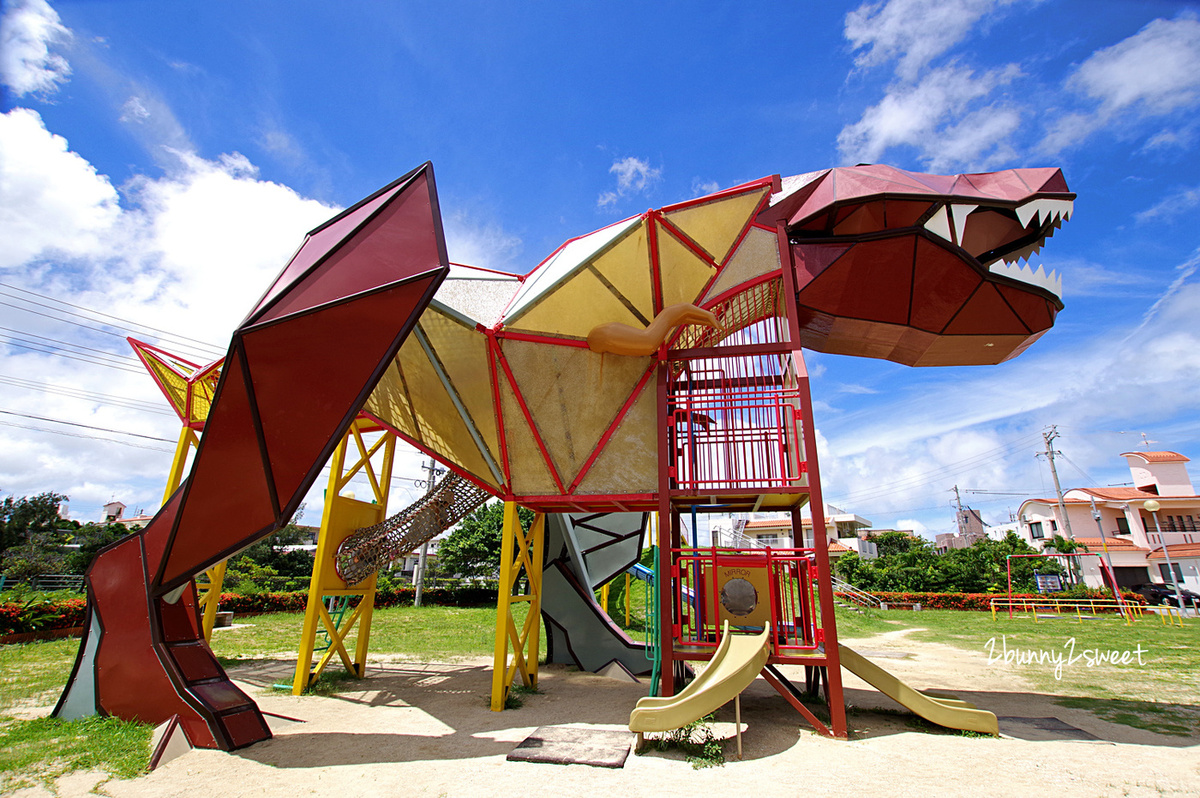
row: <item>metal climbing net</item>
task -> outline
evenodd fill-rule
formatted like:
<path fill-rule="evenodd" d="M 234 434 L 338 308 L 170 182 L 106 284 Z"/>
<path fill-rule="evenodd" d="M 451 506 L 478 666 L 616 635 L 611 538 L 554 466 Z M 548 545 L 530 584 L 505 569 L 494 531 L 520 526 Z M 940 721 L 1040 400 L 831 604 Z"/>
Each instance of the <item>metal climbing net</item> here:
<path fill-rule="evenodd" d="M 436 485 L 434 489 L 400 512 L 375 525 L 359 529 L 344 539 L 337 549 L 334 560 L 335 569 L 339 577 L 349 585 L 357 584 L 393 561 L 403 556 L 459 521 L 480 506 L 491 496 L 489 492 L 454 472 L 448 472 Z"/>

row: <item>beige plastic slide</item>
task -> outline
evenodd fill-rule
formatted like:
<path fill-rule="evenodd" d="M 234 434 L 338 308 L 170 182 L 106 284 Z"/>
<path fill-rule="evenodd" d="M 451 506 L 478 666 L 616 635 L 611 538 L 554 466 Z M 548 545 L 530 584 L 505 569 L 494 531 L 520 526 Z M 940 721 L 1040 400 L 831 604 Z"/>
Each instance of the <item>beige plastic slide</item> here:
<path fill-rule="evenodd" d="M 752 683 L 766 663 L 770 653 L 769 623 L 759 635 L 730 634 L 727 620 L 722 631 L 722 638 L 712 659 L 700 675 L 674 697 L 645 697 L 639 700 L 630 715 L 629 730 L 636 732 L 664 732 L 682 727 L 714 711 L 736 697 Z"/>
<path fill-rule="evenodd" d="M 945 727 L 998 735 L 998 723 L 995 714 L 977 708 L 969 702 L 923 693 L 911 687 L 851 649 L 839 644 L 839 649 L 842 666 L 864 680 L 889 697 L 928 721 Z"/>

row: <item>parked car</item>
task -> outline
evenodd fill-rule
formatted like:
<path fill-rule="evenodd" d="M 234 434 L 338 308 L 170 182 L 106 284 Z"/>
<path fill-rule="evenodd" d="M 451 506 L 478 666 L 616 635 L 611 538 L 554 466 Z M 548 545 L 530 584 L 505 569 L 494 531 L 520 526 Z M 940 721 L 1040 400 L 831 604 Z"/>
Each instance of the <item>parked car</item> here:
<path fill-rule="evenodd" d="M 1148 583 L 1135 586 L 1131 589 L 1145 598 L 1149 604 L 1154 605 L 1162 604 L 1176 606 L 1177 602 L 1176 585 L 1168 583 Z M 1180 589 L 1185 606 L 1200 606 L 1200 594 L 1184 589 Z"/>

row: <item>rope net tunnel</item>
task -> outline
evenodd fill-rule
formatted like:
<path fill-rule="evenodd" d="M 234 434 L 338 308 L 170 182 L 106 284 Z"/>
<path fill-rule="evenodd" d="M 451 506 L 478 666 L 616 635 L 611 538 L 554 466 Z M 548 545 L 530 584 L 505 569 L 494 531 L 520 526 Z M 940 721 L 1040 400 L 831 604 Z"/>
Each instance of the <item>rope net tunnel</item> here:
<path fill-rule="evenodd" d="M 459 521 L 483 504 L 492 494 L 456 473 L 448 472 L 436 485 L 434 489 L 403 510 L 378 524 L 360 529 L 345 538 L 335 553 L 335 570 L 343 581 L 352 586 L 359 583 L 393 561 L 405 555 Z"/>

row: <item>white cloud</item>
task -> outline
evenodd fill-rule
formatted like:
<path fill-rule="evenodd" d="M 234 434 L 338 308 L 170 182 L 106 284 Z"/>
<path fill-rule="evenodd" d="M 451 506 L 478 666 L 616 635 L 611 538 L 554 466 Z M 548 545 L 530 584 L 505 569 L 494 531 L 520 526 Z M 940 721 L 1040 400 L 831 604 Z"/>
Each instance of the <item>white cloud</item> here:
<path fill-rule="evenodd" d="M 608 171 L 617 177 L 617 191 L 605 191 L 598 197 L 597 206 L 601 208 L 615 204 L 619 199 L 632 195 L 645 193 L 661 180 L 662 168 L 652 168 L 648 161 L 631 156 L 621 159 L 616 159 Z"/>
<path fill-rule="evenodd" d="M 17 97 L 33 94 L 52 94 L 69 77 L 71 70 L 66 58 L 51 51 L 55 46 L 67 42 L 71 36 L 70 31 L 63 25 L 56 11 L 44 0 L 9 0 L 7 9 L 0 19 L 0 80 L 11 89 Z"/>
<path fill-rule="evenodd" d="M 1193 108 L 1200 102 L 1200 22 L 1193 13 L 1183 13 L 1173 20 L 1155 19 L 1135 34 L 1114 45 L 1096 51 L 1079 66 L 1066 82 L 1066 87 L 1090 100 L 1090 108 L 1068 113 L 1051 123 L 1042 144 L 1046 151 L 1054 153 L 1079 144 L 1103 127 L 1112 126 L 1122 131 L 1141 121 Z M 1159 145 L 1169 142 L 1169 137 L 1155 137 Z"/>
<path fill-rule="evenodd" d="M 1013 64 L 978 75 L 970 68 L 951 64 L 931 71 L 915 84 L 898 84 L 891 86 L 882 101 L 866 110 L 859 122 L 843 128 L 838 137 L 839 150 L 847 162 L 878 162 L 890 147 L 907 146 L 917 150 L 922 161 L 935 171 L 963 164 L 981 168 L 1009 157 L 1011 153 L 1006 141 L 1020 125 L 1020 114 L 1016 109 L 993 104 L 979 109 L 975 104 L 1019 76 L 1021 71 Z"/>
<path fill-rule="evenodd" d="M 852 43 L 852 50 L 860 51 L 855 62 L 861 67 L 870 67 L 896 59 L 896 74 L 904 81 L 915 81 L 922 68 L 963 40 L 975 25 L 986 18 L 994 19 L 1003 7 L 1014 4 L 1015 0 L 945 0 L 938 2 L 923 0 L 889 0 L 885 2 L 863 4 L 846 15 L 844 35 Z"/>
<path fill-rule="evenodd" d="M 103 236 L 112 229 L 120 213 L 116 191 L 106 177 L 98 174 L 92 165 L 76 153 L 69 151 L 67 140 L 46 130 L 39 115 L 33 110 L 17 108 L 0 117 L 0 238 L 5 244 L 0 250 L 0 269 L 12 268 L 41 256 L 78 256 L 96 251 Z"/>
<path fill-rule="evenodd" d="M 933 372 L 912 372 L 910 387 L 880 392 L 881 400 L 855 412 L 816 418 L 822 427 L 821 466 L 827 500 L 883 523 L 895 515 L 930 511 L 929 519 L 945 507 L 950 486 L 1023 491 L 1045 488 L 1043 467 L 1032 456 L 1043 448 L 1040 432 L 1047 424 L 1070 424 L 1061 447 L 1081 467 L 1095 473 L 1113 469 L 1118 436 L 1082 435 L 1077 430 L 1143 429 L 1146 418 L 1165 426 L 1200 416 L 1200 395 L 1182 388 L 1200 380 L 1200 285 L 1194 281 L 1200 263 L 1200 253 L 1181 264 L 1158 302 L 1121 328 L 1106 327 L 1074 345 L 1043 352 L 1036 345 L 1012 363 L 980 371 L 959 368 L 944 376 Z M 1078 484 L 1082 477 L 1065 478 L 1065 482 Z M 944 508 L 948 524 L 953 516 Z M 1166 447 L 1183 445 L 1173 440 Z"/>
<path fill-rule="evenodd" d="M 135 322 L 225 346 L 231 333 L 309 231 L 339 209 L 303 197 L 289 187 L 260 179 L 255 165 L 238 152 L 207 160 L 187 150 L 170 153 L 176 167 L 161 177 L 142 176 L 117 189 L 61 137 L 48 132 L 35 112 L 20 108 L 0 117 L 0 240 L 5 241 L 0 262 L 9 267 L 0 281 Z M 179 425 L 173 417 L 0 384 L 0 408 L 163 438 L 163 443 L 0 415 L 0 489 L 19 496 L 54 489 L 71 496 L 75 518 L 94 519 L 101 504 L 113 497 L 152 511 L 157 508 Z M 135 365 L 127 372 L 7 346 L 0 339 L 0 375 L 17 375 L 36 382 L 138 399 L 167 408 L 152 380 Z M 478 224 L 463 213 L 445 219 L 448 248 L 453 257 L 486 267 L 501 265 L 521 242 L 494 224 Z M 128 359 L 129 349 L 119 338 L 82 331 L 63 322 L 5 307 L 5 326 L 56 339 L 73 341 Z M 38 432 L 23 427 L 114 438 L 150 448 L 135 448 L 106 441 Z M 308 507 L 319 516 L 320 484 Z M 207 362 L 209 355 L 180 351 L 194 361 Z M 175 344 L 162 343 L 168 351 L 179 351 Z M 398 484 L 397 502 L 405 496 Z"/>
<path fill-rule="evenodd" d="M 489 222 L 481 223 L 473 218 L 465 211 L 457 211 L 443 216 L 443 222 L 449 258 L 456 263 L 505 271 L 520 251 L 522 242 L 520 237 L 507 232 L 497 224 Z"/>
<path fill-rule="evenodd" d="M 694 196 L 699 197 L 717 192 L 720 188 L 719 182 L 712 180 L 705 180 L 699 177 L 694 177 L 691 186 L 691 191 Z"/>
<path fill-rule="evenodd" d="M 1135 218 L 1138 223 L 1144 223 L 1159 219 L 1170 219 L 1186 213 L 1200 204 L 1200 186 L 1179 189 L 1163 198 L 1160 202 L 1149 208 L 1135 214 Z"/>

